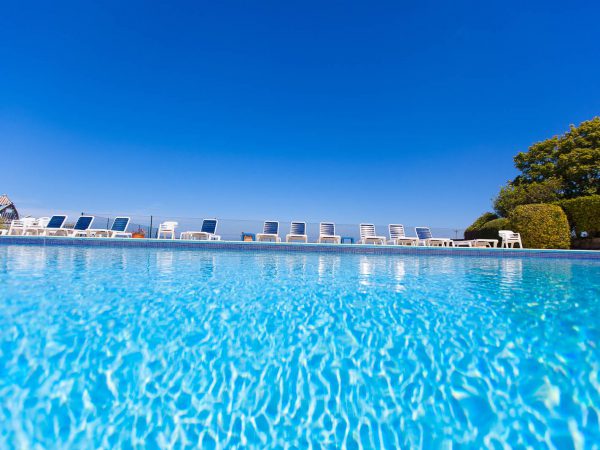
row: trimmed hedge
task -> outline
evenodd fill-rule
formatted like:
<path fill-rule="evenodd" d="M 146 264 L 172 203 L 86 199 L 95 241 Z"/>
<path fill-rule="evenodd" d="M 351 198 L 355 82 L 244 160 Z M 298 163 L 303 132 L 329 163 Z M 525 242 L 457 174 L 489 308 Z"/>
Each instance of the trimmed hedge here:
<path fill-rule="evenodd" d="M 594 195 L 565 200 L 556 202 L 566 213 L 570 226 L 579 234 L 584 231 L 588 233 L 590 237 L 600 236 L 600 195 Z"/>
<path fill-rule="evenodd" d="M 487 223 L 499 217 L 495 214 L 490 212 L 486 212 L 474 221 L 472 225 L 465 229 L 464 235 L 465 239 L 476 239 L 475 235 L 480 228 Z"/>
<path fill-rule="evenodd" d="M 510 229 L 510 223 L 509 219 L 503 218 L 499 218 L 490 221 L 486 223 L 474 232 L 474 237 L 469 239 L 499 239 L 499 230 Z"/>
<path fill-rule="evenodd" d="M 560 206 L 548 204 L 531 204 L 517 206 L 510 214 L 509 219 L 513 231 L 520 232 L 524 247 L 529 248 L 543 248 L 566 249 L 570 248 L 570 232 L 568 220 L 566 215 Z"/>

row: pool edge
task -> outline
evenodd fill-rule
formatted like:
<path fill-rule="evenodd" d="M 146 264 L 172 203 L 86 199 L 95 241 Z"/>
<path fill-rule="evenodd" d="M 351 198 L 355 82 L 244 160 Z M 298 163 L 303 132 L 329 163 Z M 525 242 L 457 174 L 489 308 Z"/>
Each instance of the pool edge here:
<path fill-rule="evenodd" d="M 572 259 L 585 259 L 600 260 L 600 251 L 586 250 L 523 249 L 479 248 L 459 247 L 423 247 L 380 245 L 373 245 L 281 243 L 231 241 L 200 241 L 110 238 L 84 238 L 29 236 L 0 236 L 0 245 L 49 245 L 101 247 L 143 248 L 199 249 L 251 251 L 308 252 L 350 254 L 394 255 L 418 255 L 494 257 L 522 257 Z"/>

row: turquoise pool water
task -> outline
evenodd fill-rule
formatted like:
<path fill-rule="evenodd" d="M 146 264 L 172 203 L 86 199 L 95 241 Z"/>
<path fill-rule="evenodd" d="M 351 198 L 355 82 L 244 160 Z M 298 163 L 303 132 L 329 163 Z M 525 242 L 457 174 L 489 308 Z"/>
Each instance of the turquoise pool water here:
<path fill-rule="evenodd" d="M 600 441 L 600 265 L 599 261 L 315 254 L 0 245 L 0 448 L 54 447 L 89 448 L 170 447 L 290 447 L 307 448 L 448 447 L 452 443 L 468 447 L 594 448 Z"/>

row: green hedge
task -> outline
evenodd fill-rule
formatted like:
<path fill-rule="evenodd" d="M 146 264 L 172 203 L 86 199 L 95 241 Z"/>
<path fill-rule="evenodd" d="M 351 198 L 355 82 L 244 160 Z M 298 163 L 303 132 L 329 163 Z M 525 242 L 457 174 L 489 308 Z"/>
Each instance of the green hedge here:
<path fill-rule="evenodd" d="M 560 206 L 548 204 L 531 204 L 518 206 L 510 213 L 509 219 L 513 231 L 520 232 L 524 247 L 529 248 L 538 248 L 542 249 L 546 248 L 565 249 L 570 248 L 570 232 L 568 220 L 566 215 Z"/>
<path fill-rule="evenodd" d="M 475 234 L 476 236 L 477 232 L 482 226 L 491 221 L 499 217 L 495 214 L 490 212 L 486 212 L 473 222 L 473 224 L 468 227 L 465 231 L 464 235 L 465 239 L 476 239 Z"/>
<path fill-rule="evenodd" d="M 579 234 L 584 231 L 588 233 L 590 237 L 596 236 L 600 236 L 600 195 L 593 195 L 556 202 L 565 212 L 569 221 L 570 226 Z"/>
<path fill-rule="evenodd" d="M 473 233 L 475 235 L 471 239 L 499 239 L 499 230 L 510 229 L 510 223 L 509 219 L 503 218 L 499 218 L 490 221 L 486 223 Z"/>

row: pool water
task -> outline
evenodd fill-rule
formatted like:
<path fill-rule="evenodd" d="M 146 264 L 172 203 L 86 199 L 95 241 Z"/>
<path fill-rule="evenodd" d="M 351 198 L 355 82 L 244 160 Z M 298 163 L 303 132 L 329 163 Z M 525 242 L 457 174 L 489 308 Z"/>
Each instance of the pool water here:
<path fill-rule="evenodd" d="M 210 251 L 0 245 L 0 448 L 56 447 L 65 448 L 195 447 L 398 448 L 480 447 L 597 448 L 600 435 L 600 261 L 424 256 L 383 256 L 304 253 Z"/>

